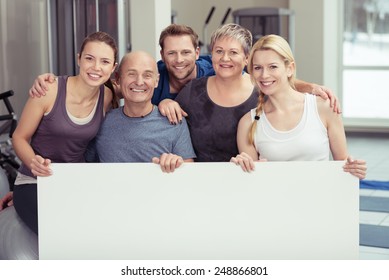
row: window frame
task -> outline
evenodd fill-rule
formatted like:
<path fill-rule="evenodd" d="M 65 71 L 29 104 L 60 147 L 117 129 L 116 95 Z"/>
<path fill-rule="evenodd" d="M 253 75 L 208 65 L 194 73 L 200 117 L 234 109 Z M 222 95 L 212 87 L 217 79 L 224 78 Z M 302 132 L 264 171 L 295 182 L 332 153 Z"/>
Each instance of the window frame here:
<path fill-rule="evenodd" d="M 339 95 L 338 95 L 342 108 L 344 108 L 344 72 L 348 70 L 360 71 L 377 70 L 385 70 L 389 71 L 389 66 L 356 65 L 348 66 L 350 65 L 344 65 L 344 45 L 345 19 L 345 0 L 341 0 L 339 3 L 339 14 L 338 12 L 339 20 L 339 45 L 339 62 L 338 60 L 340 70 L 338 91 L 339 89 Z M 389 132 L 389 118 L 362 118 L 347 117 L 343 116 L 343 120 L 344 126 L 346 131 L 367 132 Z M 388 103 L 388 111 L 389 109 L 389 102 Z M 389 101 L 389 95 L 387 100 Z"/>

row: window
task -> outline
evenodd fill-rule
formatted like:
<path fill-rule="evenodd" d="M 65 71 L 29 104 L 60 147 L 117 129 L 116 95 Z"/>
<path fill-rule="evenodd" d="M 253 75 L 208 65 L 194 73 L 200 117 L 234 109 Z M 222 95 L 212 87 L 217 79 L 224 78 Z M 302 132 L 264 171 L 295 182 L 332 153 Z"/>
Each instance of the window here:
<path fill-rule="evenodd" d="M 344 119 L 351 123 L 355 120 L 368 126 L 383 127 L 389 127 L 389 88 L 388 84 L 389 80 L 389 0 L 344 0 L 344 21 L 343 44 L 343 93 L 342 98 Z"/>

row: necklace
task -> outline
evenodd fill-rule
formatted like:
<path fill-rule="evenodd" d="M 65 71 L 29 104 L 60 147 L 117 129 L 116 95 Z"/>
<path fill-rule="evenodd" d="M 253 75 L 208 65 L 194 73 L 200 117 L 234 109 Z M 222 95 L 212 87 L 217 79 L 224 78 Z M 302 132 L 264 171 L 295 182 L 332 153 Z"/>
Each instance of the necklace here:
<path fill-rule="evenodd" d="M 127 112 L 126 111 L 126 107 L 123 106 L 123 111 L 124 115 L 128 116 L 126 117 L 135 118 L 143 118 L 149 115 L 153 112 L 154 108 L 154 104 L 153 106 L 152 104 L 151 109 L 148 113 L 135 116 L 136 115 L 132 115 Z"/>

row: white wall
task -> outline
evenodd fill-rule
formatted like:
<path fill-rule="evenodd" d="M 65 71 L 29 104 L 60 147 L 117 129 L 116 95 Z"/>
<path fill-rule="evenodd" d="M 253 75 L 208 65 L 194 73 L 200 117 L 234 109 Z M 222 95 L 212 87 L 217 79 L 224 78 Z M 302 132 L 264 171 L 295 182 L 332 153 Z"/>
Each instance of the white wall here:
<path fill-rule="evenodd" d="M 297 75 L 299 79 L 324 85 L 338 92 L 338 80 L 339 74 L 337 69 L 339 53 L 338 40 L 338 19 L 337 8 L 339 4 L 337 0 L 289 0 L 289 8 L 295 11 L 295 57 L 297 65 Z"/>
<path fill-rule="evenodd" d="M 226 22 L 227 23 L 233 22 L 232 12 L 237 9 L 255 7 L 269 7 L 288 8 L 288 0 L 211 0 L 171 0 L 171 9 L 177 12 L 177 24 L 185 24 L 191 26 L 198 34 L 201 40 L 203 37 L 203 27 L 212 6 L 214 6 L 215 10 L 207 28 L 207 42 L 209 42 L 212 31 L 219 27 L 228 8 L 231 8 L 232 10 Z"/>
<path fill-rule="evenodd" d="M 160 50 L 158 44 L 160 32 L 171 23 L 171 0 L 136 0 L 134 1 L 130 1 L 130 16 L 131 38 L 131 46 L 132 50 L 144 50 L 151 54 L 158 60 L 161 58 L 159 54 Z"/>
<path fill-rule="evenodd" d="M 309 1 L 299 0 L 290 0 L 290 8 L 295 11 L 295 56 L 297 67 L 297 74 L 298 78 L 309 81 L 321 84 L 323 81 L 323 22 L 323 2 L 326 0 L 313 0 Z"/>

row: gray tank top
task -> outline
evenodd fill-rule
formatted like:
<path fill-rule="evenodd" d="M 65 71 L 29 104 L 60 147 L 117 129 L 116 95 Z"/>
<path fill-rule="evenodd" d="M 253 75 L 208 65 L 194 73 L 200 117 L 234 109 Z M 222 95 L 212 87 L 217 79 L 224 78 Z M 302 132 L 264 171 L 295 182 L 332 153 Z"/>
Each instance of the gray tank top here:
<path fill-rule="evenodd" d="M 58 91 L 55 103 L 51 111 L 43 117 L 31 140 L 31 145 L 35 153 L 56 163 L 76 163 L 85 161 L 84 156 L 89 141 L 93 139 L 97 133 L 104 118 L 103 108 L 104 104 L 104 85 L 101 86 L 96 111 L 91 121 L 85 124 L 75 124 L 69 117 L 66 108 L 66 100 L 67 76 L 60 76 L 58 79 Z M 29 167 L 22 164 L 20 171 L 22 174 L 33 177 Z"/>

